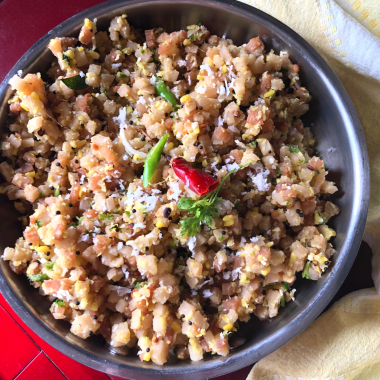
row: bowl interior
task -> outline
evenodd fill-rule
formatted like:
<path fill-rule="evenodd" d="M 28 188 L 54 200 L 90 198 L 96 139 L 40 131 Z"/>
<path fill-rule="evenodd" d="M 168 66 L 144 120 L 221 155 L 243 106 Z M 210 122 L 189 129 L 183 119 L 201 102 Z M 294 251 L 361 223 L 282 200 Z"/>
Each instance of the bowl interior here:
<path fill-rule="evenodd" d="M 317 141 L 317 150 L 321 153 L 330 172 L 329 179 L 335 181 L 340 189 L 333 199 L 340 207 L 341 213 L 331 225 L 338 232 L 333 244 L 337 250 L 330 270 L 317 282 L 296 279 L 296 300 L 280 311 L 279 315 L 271 321 L 259 322 L 254 316 L 248 324 L 241 324 L 241 332 L 247 339 L 245 344 L 233 350 L 228 357 L 207 356 L 200 362 L 170 360 L 163 368 L 151 363 L 141 363 L 137 357 L 128 357 L 111 354 L 100 337 L 83 340 L 69 333 L 70 323 L 53 319 L 49 311 L 49 302 L 30 286 L 24 276 L 17 276 L 10 270 L 7 262 L 0 260 L 0 285 L 3 294 L 25 321 L 43 338 L 67 355 L 99 370 L 132 379 L 171 378 L 178 378 L 179 373 L 192 373 L 193 379 L 204 379 L 230 372 L 259 360 L 291 339 L 317 317 L 333 296 L 345 278 L 358 250 L 364 226 L 368 202 L 368 170 L 364 139 L 354 110 L 348 97 L 339 81 L 319 55 L 297 35 L 278 21 L 255 9 L 232 1 L 111 1 L 94 7 L 75 16 L 57 27 L 30 49 L 12 70 L 0 88 L 0 121 L 1 133 L 5 132 L 5 120 L 8 109 L 6 103 L 11 93 L 5 82 L 21 68 L 24 72 L 45 72 L 54 56 L 45 48 L 50 38 L 58 36 L 77 36 L 84 17 L 98 18 L 98 30 L 107 30 L 110 20 L 116 15 L 127 13 L 129 23 L 136 28 L 147 29 L 163 26 L 169 32 L 186 28 L 187 25 L 202 23 L 214 34 L 232 39 L 238 45 L 248 42 L 250 38 L 260 36 L 268 49 L 288 51 L 293 62 L 299 64 L 302 83 L 308 88 L 313 97 L 309 112 L 302 118 L 306 127 L 310 127 Z M 1 195 L 0 250 L 12 245 L 22 232 L 21 226 L 17 219 L 20 215 L 14 210 L 11 202 Z"/>

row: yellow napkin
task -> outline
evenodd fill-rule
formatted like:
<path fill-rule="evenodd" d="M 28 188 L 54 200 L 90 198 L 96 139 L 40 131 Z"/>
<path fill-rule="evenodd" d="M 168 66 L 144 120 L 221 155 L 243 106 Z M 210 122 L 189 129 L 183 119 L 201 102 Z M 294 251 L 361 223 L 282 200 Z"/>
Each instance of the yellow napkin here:
<path fill-rule="evenodd" d="M 380 206 L 380 0 L 239 0 L 261 10 L 280 20 L 299 34 L 317 50 L 337 74 L 347 91 L 357 111 L 366 139 L 370 163 L 371 185 L 371 197 L 365 236 L 373 250 L 372 274 L 378 294 L 375 289 L 362 290 L 346 296 L 293 340 L 255 365 L 247 379 L 248 380 L 380 380 L 380 295 Z"/>
<path fill-rule="evenodd" d="M 375 288 L 357 291 L 347 295 L 337 302 L 311 325 L 290 342 L 257 363 L 246 380 L 380 380 L 380 298 Z"/>

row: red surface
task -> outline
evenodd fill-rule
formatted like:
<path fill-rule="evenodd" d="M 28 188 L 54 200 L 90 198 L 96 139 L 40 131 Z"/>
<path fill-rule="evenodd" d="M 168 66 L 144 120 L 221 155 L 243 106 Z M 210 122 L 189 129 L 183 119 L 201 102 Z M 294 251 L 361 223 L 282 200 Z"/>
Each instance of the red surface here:
<path fill-rule="evenodd" d="M 0 329 L 1 333 L 0 356 L 2 365 L 0 365 L 0 379 L 5 380 L 12 379 L 26 366 L 32 361 L 35 356 L 39 354 L 40 350 L 7 312 L 0 306 L 0 323 L 1 327 Z M 19 354 L 14 355 L 15 351 Z"/>
<path fill-rule="evenodd" d="M 16 378 L 16 380 L 66 380 L 66 378 L 60 371 L 48 358 L 43 352 L 40 352 L 35 358 Z"/>
<path fill-rule="evenodd" d="M 68 18 L 90 7 L 102 2 L 99 0 L 63 0 L 59 2 L 55 1 L 37 0 L 0 0 L 0 82 L 21 56 L 39 39 L 56 26 Z"/>

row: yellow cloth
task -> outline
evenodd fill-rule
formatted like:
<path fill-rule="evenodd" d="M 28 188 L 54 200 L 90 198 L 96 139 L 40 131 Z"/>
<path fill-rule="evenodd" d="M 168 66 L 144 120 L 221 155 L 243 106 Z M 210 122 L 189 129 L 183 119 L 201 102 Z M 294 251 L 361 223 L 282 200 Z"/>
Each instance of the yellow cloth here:
<path fill-rule="evenodd" d="M 380 298 L 375 289 L 364 289 L 347 295 L 336 303 L 298 336 L 275 352 L 258 362 L 253 368 L 246 380 L 380 380 Z"/>
<path fill-rule="evenodd" d="M 336 73 L 346 89 L 357 111 L 366 139 L 370 163 L 371 181 L 371 197 L 366 232 L 374 252 L 373 265 L 373 276 L 376 287 L 380 295 L 380 224 L 380 55 L 380 0 L 240 0 L 277 18 L 298 33 L 318 51 Z M 293 340 L 255 365 L 247 380 L 380 380 L 380 297 L 373 288 L 350 294 L 337 303 Z"/>

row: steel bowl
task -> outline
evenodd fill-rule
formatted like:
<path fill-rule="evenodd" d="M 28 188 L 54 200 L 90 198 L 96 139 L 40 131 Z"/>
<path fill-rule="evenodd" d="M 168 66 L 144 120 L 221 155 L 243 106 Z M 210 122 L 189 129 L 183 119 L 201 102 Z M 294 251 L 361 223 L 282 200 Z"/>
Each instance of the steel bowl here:
<path fill-rule="evenodd" d="M 256 36 L 260 36 L 268 48 L 273 48 L 277 53 L 281 50 L 288 51 L 293 61 L 299 65 L 302 82 L 310 91 L 313 98 L 309 111 L 303 119 L 306 126 L 310 126 L 316 138 L 318 151 L 322 154 L 330 173 L 329 178 L 337 183 L 340 190 L 333 198 L 340 208 L 342 213 L 333 221 L 333 228 L 338 232 L 334 242 L 337 251 L 330 269 L 318 282 L 296 279 L 296 299 L 281 310 L 278 316 L 271 321 L 259 322 L 254 316 L 248 324 L 241 324 L 242 344 L 231 351 L 227 357 L 206 355 L 204 360 L 198 362 L 170 360 L 163 366 L 142 362 L 136 357 L 123 356 L 110 352 L 101 337 L 95 336 L 86 340 L 82 340 L 69 332 L 70 326 L 67 322 L 53 319 L 49 311 L 49 302 L 28 284 L 25 276 L 17 276 L 10 269 L 8 263 L 0 260 L 0 289 L 5 298 L 27 325 L 51 345 L 69 357 L 97 370 L 110 374 L 131 379 L 177 379 L 189 374 L 194 380 L 210 378 L 234 371 L 251 364 L 271 353 L 293 338 L 312 322 L 323 310 L 340 287 L 353 263 L 361 241 L 366 219 L 369 199 L 369 167 L 365 141 L 357 115 L 348 95 L 336 75 L 316 51 L 295 32 L 274 18 L 252 7 L 230 0 L 187 1 L 113 0 L 83 11 L 59 25 L 38 41 L 17 63 L 3 81 L 0 87 L 0 120 L 1 132 L 5 132 L 5 119 L 8 111 L 7 102 L 12 92 L 7 84 L 10 78 L 20 70 L 24 73 L 46 71 L 53 57 L 46 47 L 50 39 L 57 36 L 77 36 L 84 18 L 97 18 L 99 29 L 106 30 L 108 22 L 116 15 L 127 14 L 129 22 L 136 28 L 147 29 L 162 26 L 168 31 L 180 30 L 191 24 L 200 22 L 208 27 L 212 34 L 225 35 L 237 44 L 241 44 Z M 2 213 L 0 223 L 0 250 L 13 245 L 22 230 L 11 202 L 2 197 L 0 201 Z"/>

